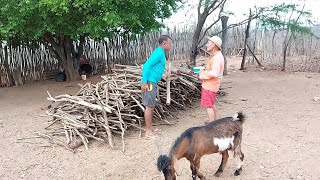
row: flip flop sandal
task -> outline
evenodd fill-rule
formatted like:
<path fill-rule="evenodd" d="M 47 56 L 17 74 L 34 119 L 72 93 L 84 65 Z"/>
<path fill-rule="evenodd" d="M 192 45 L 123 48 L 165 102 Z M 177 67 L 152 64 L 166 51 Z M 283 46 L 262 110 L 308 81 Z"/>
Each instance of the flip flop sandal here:
<path fill-rule="evenodd" d="M 156 140 L 160 137 L 156 135 L 151 136 L 149 135 L 145 135 L 145 139 L 148 140 Z"/>

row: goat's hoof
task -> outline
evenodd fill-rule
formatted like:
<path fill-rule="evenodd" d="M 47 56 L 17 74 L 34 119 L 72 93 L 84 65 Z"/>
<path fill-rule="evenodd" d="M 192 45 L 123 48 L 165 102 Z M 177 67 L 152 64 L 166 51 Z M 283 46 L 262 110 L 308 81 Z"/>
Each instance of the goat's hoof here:
<path fill-rule="evenodd" d="M 196 180 L 197 176 L 196 175 L 192 175 L 192 179 L 195 180 Z"/>
<path fill-rule="evenodd" d="M 235 176 L 239 176 L 240 174 L 241 169 L 237 169 L 239 170 L 236 170 L 234 174 Z"/>
<path fill-rule="evenodd" d="M 199 178 L 202 180 L 207 180 L 207 178 L 203 176 L 204 177 Z"/>
<path fill-rule="evenodd" d="M 220 177 L 220 172 L 217 172 L 213 175 L 216 177 Z"/>

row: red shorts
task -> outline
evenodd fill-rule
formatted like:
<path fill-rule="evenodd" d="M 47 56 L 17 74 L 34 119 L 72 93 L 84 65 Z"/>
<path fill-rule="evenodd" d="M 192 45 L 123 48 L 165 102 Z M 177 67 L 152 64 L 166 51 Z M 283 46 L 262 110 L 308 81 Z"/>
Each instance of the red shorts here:
<path fill-rule="evenodd" d="M 211 90 L 207 90 L 203 88 L 202 87 L 201 98 L 201 106 L 205 108 L 213 108 L 215 102 L 216 96 L 216 92 L 210 91 Z"/>

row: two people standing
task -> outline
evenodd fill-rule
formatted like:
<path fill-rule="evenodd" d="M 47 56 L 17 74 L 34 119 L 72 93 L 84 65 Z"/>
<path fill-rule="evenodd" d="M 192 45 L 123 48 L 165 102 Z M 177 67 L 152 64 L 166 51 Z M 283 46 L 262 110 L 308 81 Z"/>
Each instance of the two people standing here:
<path fill-rule="evenodd" d="M 159 45 L 152 53 L 146 62 L 144 63 L 142 71 L 142 83 L 141 87 L 142 93 L 142 104 L 146 107 L 144 116 L 145 118 L 146 128 L 145 139 L 153 139 L 157 138 L 157 132 L 152 127 L 152 119 L 156 102 L 156 98 L 158 94 L 158 83 L 161 79 L 164 73 L 166 65 L 166 59 L 165 52 L 171 50 L 172 46 L 172 40 L 170 36 L 166 35 L 161 35 L 158 41 Z M 217 35 L 212 37 L 208 37 L 208 41 L 206 46 L 208 51 L 210 55 L 210 58 L 204 70 L 200 71 L 199 78 L 202 82 L 201 102 L 201 106 L 206 109 L 207 114 L 209 120 L 204 123 L 207 123 L 213 121 L 217 119 L 217 112 L 216 108 L 214 104 L 216 97 L 216 95 L 220 87 L 221 79 L 223 75 L 224 65 L 224 58 L 221 52 L 221 47 L 222 41 Z"/>

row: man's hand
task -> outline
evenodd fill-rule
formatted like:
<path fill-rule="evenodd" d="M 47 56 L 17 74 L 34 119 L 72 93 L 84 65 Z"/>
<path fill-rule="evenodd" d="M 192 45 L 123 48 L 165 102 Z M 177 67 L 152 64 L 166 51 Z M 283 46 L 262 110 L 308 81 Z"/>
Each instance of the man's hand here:
<path fill-rule="evenodd" d="M 175 70 L 174 73 L 174 75 L 179 75 L 181 72 L 179 70 Z"/>
<path fill-rule="evenodd" d="M 166 79 L 174 77 L 178 74 L 170 74 L 169 76 L 167 75 L 163 75 L 162 78 L 164 80 L 168 80 Z"/>
<path fill-rule="evenodd" d="M 200 70 L 199 75 L 198 73 L 198 77 L 201 81 L 203 79 L 203 75 L 202 77 L 204 70 Z"/>
<path fill-rule="evenodd" d="M 144 94 L 148 89 L 148 84 L 146 83 L 142 83 L 141 89 Z"/>

